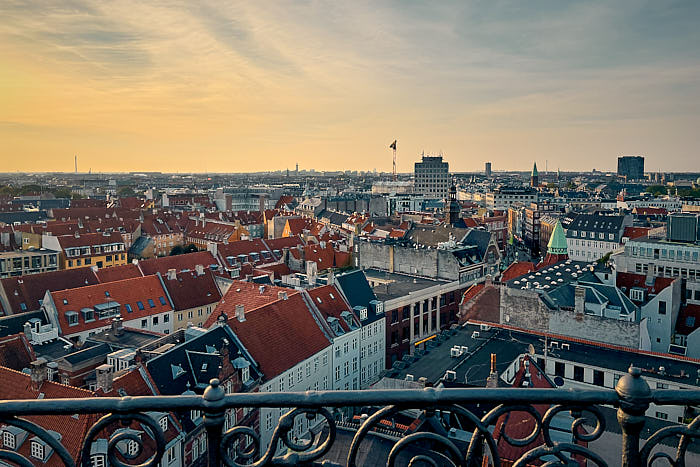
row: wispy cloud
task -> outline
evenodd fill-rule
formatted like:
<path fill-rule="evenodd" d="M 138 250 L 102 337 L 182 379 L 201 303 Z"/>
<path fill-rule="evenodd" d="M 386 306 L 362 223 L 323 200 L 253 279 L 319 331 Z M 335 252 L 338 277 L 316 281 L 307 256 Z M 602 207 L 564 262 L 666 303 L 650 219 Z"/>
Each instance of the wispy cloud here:
<path fill-rule="evenodd" d="M 290 157 L 331 169 L 353 162 L 372 168 L 387 138 L 401 137 L 403 150 L 442 149 L 452 155 L 452 166 L 464 170 L 479 167 L 484 157 L 506 164 L 521 164 L 523 159 L 570 152 L 559 133 L 584 141 L 561 167 L 582 168 L 591 161 L 604 168 L 637 132 L 641 148 L 667 149 L 662 157 L 679 168 L 688 168 L 697 143 L 695 132 L 682 130 L 700 124 L 700 32 L 695 23 L 700 14 L 698 2 L 514 2 L 329 2 L 325 1 L 233 2 L 214 1 L 165 3 L 126 1 L 102 2 L 95 0 L 24 2 L 10 0 L 0 3 L 0 120 L 37 129 L 49 127 L 60 142 L 50 148 L 69 152 L 82 145 L 108 156 L 130 147 L 126 156 L 105 158 L 104 169 L 123 169 L 147 159 L 156 164 L 175 158 L 184 166 L 196 169 L 202 156 L 210 159 L 209 169 L 227 170 L 232 152 L 257 155 L 237 161 L 239 169 L 280 167 Z M 0 137 L 11 135 L 17 151 L 38 155 L 38 163 L 51 165 L 51 153 L 7 124 L 0 125 Z M 619 127 L 622 143 L 614 137 Z"/>

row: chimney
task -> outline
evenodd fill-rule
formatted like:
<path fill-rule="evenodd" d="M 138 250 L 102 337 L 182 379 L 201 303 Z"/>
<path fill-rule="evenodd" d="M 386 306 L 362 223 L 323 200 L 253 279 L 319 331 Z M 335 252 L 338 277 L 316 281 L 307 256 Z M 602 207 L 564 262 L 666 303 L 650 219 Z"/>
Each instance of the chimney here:
<path fill-rule="evenodd" d="M 123 321 L 121 315 L 117 315 L 112 319 L 111 326 L 112 332 L 115 337 L 121 337 L 124 333 L 123 325 Z"/>
<path fill-rule="evenodd" d="M 486 287 L 494 285 L 493 284 L 493 278 L 491 274 L 487 274 L 486 277 L 485 281 L 485 285 Z"/>
<path fill-rule="evenodd" d="M 245 319 L 244 306 L 243 304 L 237 304 L 235 308 L 235 312 L 236 316 L 239 322 L 243 322 L 247 319 Z"/>
<path fill-rule="evenodd" d="M 204 274 L 204 266 L 200 264 L 196 264 L 198 265 L 195 265 L 195 270 L 197 275 L 200 276 Z"/>
<path fill-rule="evenodd" d="M 74 237 L 76 238 L 80 238 L 80 235 L 79 231 L 76 230 L 75 234 L 74 232 Z"/>
<path fill-rule="evenodd" d="M 172 269 L 168 269 L 167 274 L 167 279 L 170 280 L 175 280 L 176 278 L 176 269 L 170 268 Z"/>
<path fill-rule="evenodd" d="M 576 286 L 575 291 L 575 312 L 578 314 L 585 314 L 585 299 L 586 289 L 580 286 Z"/>
<path fill-rule="evenodd" d="M 260 285 L 259 287 L 259 291 L 260 295 L 263 295 L 265 291 L 265 285 Z"/>
<path fill-rule="evenodd" d="M 31 386 L 33 390 L 38 391 L 43 383 L 43 382 L 47 380 L 47 360 L 43 357 L 41 357 L 31 363 Z"/>
<path fill-rule="evenodd" d="M 283 300 L 287 300 L 287 292 L 285 291 L 278 291 L 278 299 Z"/>
<path fill-rule="evenodd" d="M 91 269 L 93 272 L 93 273 L 97 273 L 99 269 L 98 266 L 94 265 L 93 266 L 92 264 Z"/>
<path fill-rule="evenodd" d="M 106 393 L 111 391 L 113 386 L 114 370 L 113 366 L 108 364 L 102 364 L 96 368 L 96 383 L 97 389 L 102 389 Z"/>
<path fill-rule="evenodd" d="M 486 388 L 498 388 L 498 374 L 496 362 L 496 354 L 492 353 L 490 356 L 490 373 L 487 379 L 486 384 Z"/>

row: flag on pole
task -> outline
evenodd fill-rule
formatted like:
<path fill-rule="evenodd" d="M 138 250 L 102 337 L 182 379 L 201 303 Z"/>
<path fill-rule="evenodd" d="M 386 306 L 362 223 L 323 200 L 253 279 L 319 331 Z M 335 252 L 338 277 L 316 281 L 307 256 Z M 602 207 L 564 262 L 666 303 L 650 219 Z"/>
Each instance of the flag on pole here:
<path fill-rule="evenodd" d="M 394 150 L 396 150 L 397 140 L 394 140 L 394 141 L 389 147 Z"/>

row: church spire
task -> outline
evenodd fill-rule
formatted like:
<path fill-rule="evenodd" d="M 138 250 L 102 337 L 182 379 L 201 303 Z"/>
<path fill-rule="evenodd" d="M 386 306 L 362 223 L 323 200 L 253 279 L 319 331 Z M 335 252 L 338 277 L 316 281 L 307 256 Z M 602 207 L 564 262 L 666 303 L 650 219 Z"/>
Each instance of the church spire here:
<path fill-rule="evenodd" d="M 533 168 L 531 174 L 530 186 L 533 187 L 538 187 L 539 185 L 539 179 L 537 167 L 535 162 L 533 166 Z"/>

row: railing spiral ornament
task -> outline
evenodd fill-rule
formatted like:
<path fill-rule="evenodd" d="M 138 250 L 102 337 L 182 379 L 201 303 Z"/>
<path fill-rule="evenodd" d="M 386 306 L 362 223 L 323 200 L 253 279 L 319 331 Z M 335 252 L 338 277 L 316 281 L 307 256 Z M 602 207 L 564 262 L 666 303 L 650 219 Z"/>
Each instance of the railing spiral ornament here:
<path fill-rule="evenodd" d="M 626 467 L 666 465 L 683 467 L 696 461 L 689 449 L 691 442 L 700 438 L 700 415 L 686 425 L 672 425 L 657 431 L 640 447 L 641 431 L 647 422 L 650 406 L 700 406 L 700 389 L 650 389 L 639 368 L 632 368 L 620 379 L 615 389 L 457 388 L 351 391 L 315 391 L 280 393 L 257 392 L 226 395 L 218 380 L 213 379 L 202 395 L 101 397 L 56 400 L 36 399 L 0 401 L 0 428 L 2 432 L 0 462 L 27 467 L 38 465 L 31 442 L 39 440 L 50 450 L 50 463 L 74 467 L 92 467 L 92 455 L 104 456 L 102 461 L 116 467 L 154 467 L 163 460 L 166 449 L 165 433 L 152 413 L 202 411 L 208 449 L 196 462 L 211 466 L 318 465 L 337 465 L 326 458 L 338 435 L 338 426 L 357 430 L 346 455 L 347 467 L 357 467 L 360 449 L 369 446 L 368 437 L 376 435 L 393 443 L 386 455 L 386 465 L 481 466 L 489 464 L 498 467 L 507 460 L 500 457 L 499 448 L 506 444 L 520 449 L 510 450 L 508 461 L 517 467 L 539 464 L 547 466 L 565 466 L 586 461 L 588 465 L 606 466 L 606 462 L 585 444 L 599 440 L 606 431 L 605 407 L 615 407 L 622 438 L 619 462 L 612 463 Z M 57 434 L 40 426 L 42 415 L 71 417 L 76 414 L 99 414 L 99 419 L 88 429 L 78 452 L 69 452 Z M 267 445 L 255 427 L 239 426 L 224 430 L 227 409 L 291 407 L 279 420 Z M 336 421 L 337 408 L 360 407 L 380 407 L 359 425 L 346 421 Z M 570 443 L 554 442 L 555 421 L 564 411 L 570 413 Z M 410 430 L 391 422 L 407 415 L 414 417 L 413 409 L 422 412 L 420 419 L 426 429 Z M 184 444 L 181 433 L 167 444 L 175 456 L 184 456 Z M 298 420 L 306 416 L 311 431 L 296 439 Z M 466 408 L 467 404 L 492 407 L 483 417 Z M 509 422 L 526 423 L 527 429 L 509 432 Z M 452 428 L 471 434 L 471 438 L 451 435 Z M 676 447 L 675 455 L 658 448 L 661 444 Z M 504 426 L 497 431 L 498 445 L 491 430 L 504 421 Z M 105 451 L 94 452 L 96 440 Z M 376 454 L 371 452 L 372 462 L 378 462 Z M 280 446 L 287 449 L 278 455 Z"/>
<path fill-rule="evenodd" d="M 700 415 L 687 425 L 673 426 L 666 427 L 659 430 L 649 437 L 640 451 L 641 465 L 648 466 L 657 465 L 656 460 L 665 460 L 670 465 L 674 467 L 684 467 L 687 465 L 685 459 L 688 448 L 692 440 L 700 438 Z M 675 457 L 665 452 L 652 452 L 665 438 L 679 438 Z"/>
<path fill-rule="evenodd" d="M 25 419 L 11 416 L 12 417 L 4 417 L 0 418 L 0 425 L 11 425 L 33 434 L 49 445 L 60 458 L 64 465 L 68 467 L 74 467 L 75 463 L 66 449 L 50 432 L 37 424 Z M 12 450 L 2 448 L 0 451 L 0 460 L 6 460 L 17 464 L 23 466 L 33 467 L 34 465 L 28 458 Z"/>
<path fill-rule="evenodd" d="M 125 413 L 119 412 L 105 415 L 92 425 L 85 438 L 81 452 L 82 466 L 92 466 L 90 458 L 92 444 L 103 431 L 112 429 L 115 424 L 119 424 L 123 427 L 129 427 L 133 422 L 137 422 L 144 428 L 144 432 L 155 442 L 155 451 L 143 462 L 137 464 L 120 461 L 119 457 L 129 461 L 136 459 L 145 452 L 144 444 L 146 440 L 133 433 L 125 431 L 111 434 L 108 440 L 107 451 L 106 455 L 110 466 L 121 467 L 156 467 L 161 460 L 165 452 L 166 441 L 161 427 L 149 416 L 142 413 Z M 132 453 L 124 450 L 125 443 L 135 443 L 136 451 Z"/>

